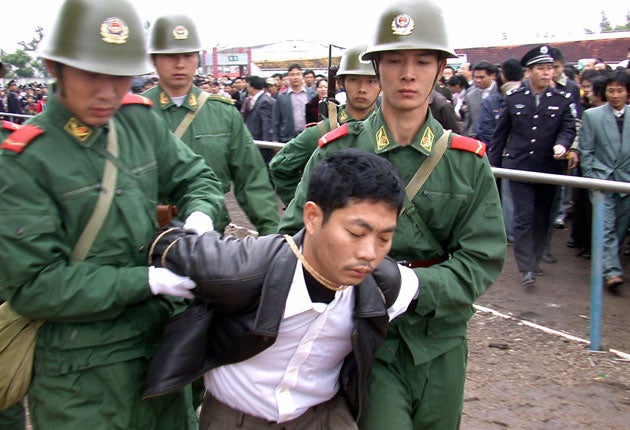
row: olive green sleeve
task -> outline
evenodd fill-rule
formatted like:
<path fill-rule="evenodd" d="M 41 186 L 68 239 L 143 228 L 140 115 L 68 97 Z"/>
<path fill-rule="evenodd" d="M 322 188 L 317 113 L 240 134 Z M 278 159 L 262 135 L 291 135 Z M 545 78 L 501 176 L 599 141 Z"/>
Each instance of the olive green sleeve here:
<path fill-rule="evenodd" d="M 302 177 L 306 165 L 309 159 L 317 147 L 321 132 L 319 127 L 309 127 L 303 131 L 297 136 L 285 144 L 281 150 L 277 153 L 271 161 L 269 166 L 274 186 L 277 194 L 285 205 L 289 204 Z M 327 120 L 325 126 L 329 129 Z"/>
<path fill-rule="evenodd" d="M 227 210 L 225 206 L 221 183 L 216 175 L 201 156 L 197 155 L 184 143 L 169 131 L 166 124 L 155 112 L 151 111 L 154 122 L 153 126 L 157 161 L 159 172 L 159 193 L 169 201 L 177 204 L 181 218 L 183 219 L 193 212 L 200 211 L 210 216 L 214 223 L 215 230 L 222 232 L 228 222 Z"/>
<path fill-rule="evenodd" d="M 453 324 L 467 320 L 470 307 L 494 282 L 502 271 L 506 250 L 506 239 L 500 203 L 495 181 L 489 164 L 486 157 L 480 158 L 472 154 L 464 153 L 465 157 L 475 160 L 474 166 L 466 169 L 472 179 L 469 189 L 474 190 L 471 194 L 472 198 L 461 208 L 451 225 L 443 227 L 449 232 L 447 240 L 443 242 L 443 247 L 450 255 L 450 259 L 442 263 L 426 268 L 415 269 L 420 281 L 420 294 L 416 310 L 419 315 L 435 318 L 443 318 Z"/>
<path fill-rule="evenodd" d="M 232 179 L 235 198 L 249 219 L 261 235 L 267 235 L 276 232 L 279 219 L 279 213 L 276 198 L 269 176 L 267 166 L 247 127 L 236 109 L 231 108 L 228 120 L 231 124 L 230 136 L 229 167 Z"/>
<path fill-rule="evenodd" d="M 81 262 L 69 262 L 72 247 L 56 203 L 51 196 L 34 181 L 30 173 L 17 163 L 14 157 L 3 154 L 0 158 L 0 168 L 3 173 L 0 179 L 0 259 L 0 295 L 10 302 L 15 311 L 33 319 L 45 319 L 51 321 L 91 321 L 112 319 L 121 314 L 128 306 L 152 297 L 148 284 L 147 267 L 114 267 L 90 258 Z M 100 240 L 107 235 L 107 231 L 101 231 Z"/>

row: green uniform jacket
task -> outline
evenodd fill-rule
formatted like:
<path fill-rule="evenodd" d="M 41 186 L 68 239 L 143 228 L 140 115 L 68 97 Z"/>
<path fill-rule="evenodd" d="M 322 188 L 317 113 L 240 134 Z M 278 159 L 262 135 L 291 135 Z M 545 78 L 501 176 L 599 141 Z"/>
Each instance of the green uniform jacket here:
<path fill-rule="evenodd" d="M 414 209 L 405 211 L 399 220 L 390 255 L 397 260 L 426 260 L 449 254 L 448 260 L 430 267 L 414 269 L 420 280 L 420 295 L 416 307 L 394 321 L 388 332 L 390 341 L 380 348 L 379 354 L 395 354 L 397 339 L 402 339 L 412 352 L 416 364 L 424 363 L 451 349 L 465 339 L 467 322 L 474 312 L 473 303 L 496 279 L 502 270 L 506 249 L 506 241 L 498 193 L 488 160 L 469 151 L 453 149 L 450 141 L 448 149 L 412 202 Z M 329 152 L 348 147 L 357 147 L 386 157 L 398 168 L 406 182 L 410 180 L 426 157 L 432 153 L 434 144 L 443 133 L 443 127 L 430 115 L 410 146 L 400 146 L 388 135 L 381 112 L 377 112 L 362 122 L 349 123 L 349 133 L 316 150 L 306 168 L 304 178 L 308 178 L 313 165 Z M 288 233 L 296 231 L 302 226 L 302 212 L 307 184 L 305 179 L 300 184 L 280 223 L 280 231 Z M 412 217 L 414 210 L 420 215 L 430 233 L 424 234 Z"/>
<path fill-rule="evenodd" d="M 233 100 L 211 95 L 183 135 L 182 140 L 196 153 L 203 157 L 222 182 L 224 193 L 230 192 L 231 183 L 234 182 L 234 194 L 240 206 L 261 235 L 275 233 L 279 219 L 279 213 L 274 191 L 269 178 L 267 167 L 258 148 L 254 143 L 251 135 L 238 111 L 233 105 Z M 164 118 L 171 130 L 175 131 L 187 113 L 196 110 L 198 97 L 202 91 L 194 85 L 179 108 L 159 85 L 146 91 L 143 95 L 153 100 L 156 112 Z"/>
<path fill-rule="evenodd" d="M 309 127 L 302 131 L 299 135 L 287 142 L 273 158 L 269 165 L 271 175 L 276 192 L 284 204 L 288 205 L 291 200 L 300 181 L 305 167 L 312 154 L 318 146 L 318 139 L 331 130 L 330 121 L 327 117 L 315 126 Z M 357 121 L 345 111 L 344 107 L 341 107 L 338 116 L 339 124 L 343 124 L 347 122 Z"/>
<path fill-rule="evenodd" d="M 82 262 L 70 262 L 70 254 L 95 206 L 103 174 L 104 160 L 102 154 L 106 144 L 107 127 L 77 127 L 74 134 L 69 131 L 72 116 L 51 94 L 46 110 L 28 122 L 44 130 L 43 134 L 29 141 L 20 154 L 6 148 L 0 151 L 0 293 L 17 312 L 29 318 L 47 320 L 38 333 L 34 371 L 52 375 L 150 356 L 174 305 L 162 296 L 153 296 L 148 285 L 147 249 L 157 231 L 156 204 L 163 197 L 177 203 L 184 218 L 194 211 L 202 211 L 214 219 L 225 211 L 220 182 L 202 160 L 172 135 L 162 120 L 147 106 L 138 104 L 122 106 L 114 116 L 119 143 L 119 161 L 116 190 L 109 212 L 87 257 Z"/>

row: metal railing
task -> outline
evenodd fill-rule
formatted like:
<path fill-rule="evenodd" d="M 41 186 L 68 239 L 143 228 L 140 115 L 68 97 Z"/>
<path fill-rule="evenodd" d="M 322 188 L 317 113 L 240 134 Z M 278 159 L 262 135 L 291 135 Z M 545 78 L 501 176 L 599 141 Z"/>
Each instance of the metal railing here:
<path fill-rule="evenodd" d="M 1 112 L 0 110 L 0 117 L 1 117 L 7 120 L 10 120 L 11 117 L 18 118 L 22 118 L 27 119 L 33 117 L 33 115 L 23 114 L 10 113 L 6 112 Z"/>

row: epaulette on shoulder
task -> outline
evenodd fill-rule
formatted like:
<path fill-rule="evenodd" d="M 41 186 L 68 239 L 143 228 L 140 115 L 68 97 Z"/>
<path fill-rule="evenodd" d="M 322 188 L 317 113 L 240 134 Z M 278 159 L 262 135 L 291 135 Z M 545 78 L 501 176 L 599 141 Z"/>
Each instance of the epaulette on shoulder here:
<path fill-rule="evenodd" d="M 148 106 L 152 106 L 154 102 L 150 99 L 141 95 L 137 94 L 128 93 L 123 97 L 122 101 L 122 105 L 139 104 Z"/>
<path fill-rule="evenodd" d="M 521 87 L 514 88 L 508 91 L 507 91 L 506 95 L 509 95 L 524 91 L 525 87 L 523 86 L 519 86 Z"/>
<path fill-rule="evenodd" d="M 210 94 L 208 98 L 208 100 L 213 100 L 222 102 L 230 105 L 234 105 L 235 104 L 235 100 L 231 98 L 226 97 L 216 94 Z"/>
<path fill-rule="evenodd" d="M 335 140 L 348 134 L 348 123 L 346 123 L 336 128 L 322 136 L 318 141 L 319 147 L 324 147 L 329 143 Z"/>
<path fill-rule="evenodd" d="M 44 132 L 40 127 L 28 124 L 23 126 L 22 126 L 7 137 L 0 146 L 0 148 L 8 150 L 19 154 L 33 141 Z"/>
<path fill-rule="evenodd" d="M 15 131 L 19 129 L 20 127 L 20 125 L 10 121 L 4 120 L 2 120 L 2 127 L 4 130 Z"/>
<path fill-rule="evenodd" d="M 464 136 L 456 135 L 452 138 L 451 148 L 455 149 L 468 151 L 473 153 L 481 157 L 485 156 L 487 145 L 479 140 Z"/>

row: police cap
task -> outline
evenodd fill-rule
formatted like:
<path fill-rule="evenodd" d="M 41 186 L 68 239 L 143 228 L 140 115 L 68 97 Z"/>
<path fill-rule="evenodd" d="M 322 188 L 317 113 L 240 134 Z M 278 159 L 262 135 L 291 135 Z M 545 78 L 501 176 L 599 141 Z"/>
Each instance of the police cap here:
<path fill-rule="evenodd" d="M 534 48 L 529 51 L 522 57 L 521 62 L 522 67 L 528 67 L 532 66 L 536 64 L 547 63 L 553 63 L 554 59 L 552 57 L 550 53 L 551 48 L 547 45 L 541 45 Z"/>

